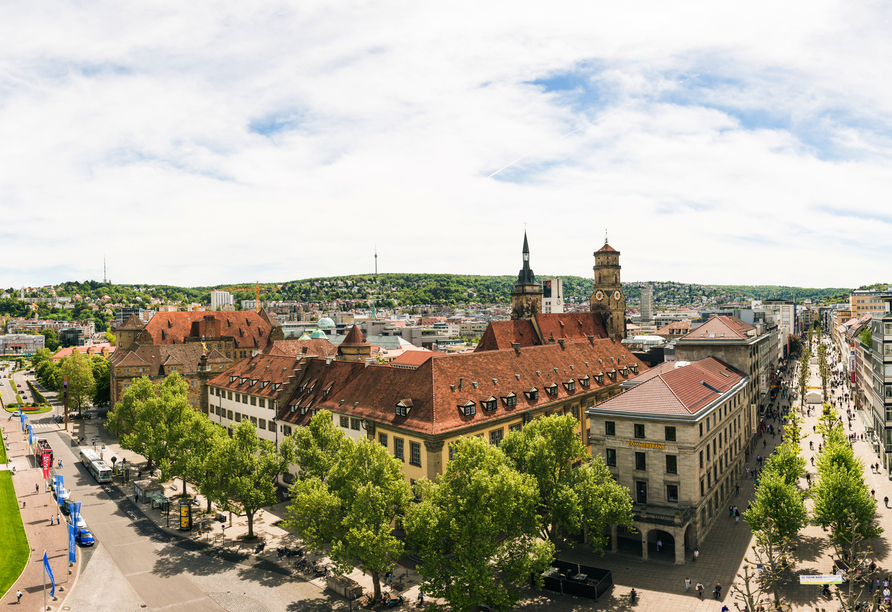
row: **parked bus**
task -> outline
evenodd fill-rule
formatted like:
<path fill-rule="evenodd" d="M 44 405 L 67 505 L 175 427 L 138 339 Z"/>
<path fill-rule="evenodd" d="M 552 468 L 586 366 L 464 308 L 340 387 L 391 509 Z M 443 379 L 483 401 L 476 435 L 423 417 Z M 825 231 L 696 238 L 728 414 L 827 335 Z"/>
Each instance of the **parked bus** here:
<path fill-rule="evenodd" d="M 90 449 L 82 449 L 80 452 L 80 458 L 83 465 L 93 476 L 99 483 L 112 482 L 112 467 L 105 463 L 96 452 Z"/>
<path fill-rule="evenodd" d="M 37 438 L 33 441 L 32 448 L 32 452 L 36 460 L 38 467 L 42 466 L 43 455 L 49 455 L 49 465 L 52 466 L 53 462 L 53 452 L 48 440 L 41 438 Z"/>

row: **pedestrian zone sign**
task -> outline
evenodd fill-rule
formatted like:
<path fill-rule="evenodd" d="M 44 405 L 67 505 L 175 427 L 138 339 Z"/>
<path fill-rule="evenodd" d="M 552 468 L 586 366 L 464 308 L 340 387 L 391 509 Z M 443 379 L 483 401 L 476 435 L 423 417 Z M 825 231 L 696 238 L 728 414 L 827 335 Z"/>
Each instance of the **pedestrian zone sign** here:
<path fill-rule="evenodd" d="M 831 574 L 829 575 L 800 575 L 800 584 L 818 585 L 827 584 L 843 584 L 843 575 Z"/>

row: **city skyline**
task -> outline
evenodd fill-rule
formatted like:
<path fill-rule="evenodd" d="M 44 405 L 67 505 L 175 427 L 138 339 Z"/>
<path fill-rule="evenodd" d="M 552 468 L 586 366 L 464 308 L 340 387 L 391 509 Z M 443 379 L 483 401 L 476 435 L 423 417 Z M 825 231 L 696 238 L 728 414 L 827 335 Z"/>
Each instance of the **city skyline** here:
<path fill-rule="evenodd" d="M 653 4 L 629 6 L 504 4 L 435 6 L 391 2 L 374 5 L 212 5 L 125 6 L 109 3 L 58 6 L 51 14 L 28 4 L 9 8 L 1 44 L 7 61 L 0 77 L 0 198 L 4 219 L 0 286 L 43 285 L 103 278 L 103 255 L 114 283 L 201 286 L 371 273 L 377 261 L 379 271 L 498 275 L 516 273 L 526 223 L 533 269 L 541 275 L 589 276 L 605 231 L 622 256 L 624 281 L 667 280 L 708 285 L 787 285 L 805 287 L 851 287 L 883 281 L 891 218 L 884 197 L 892 188 L 888 65 L 889 7 L 836 2 L 724 6 L 711 3 Z"/>

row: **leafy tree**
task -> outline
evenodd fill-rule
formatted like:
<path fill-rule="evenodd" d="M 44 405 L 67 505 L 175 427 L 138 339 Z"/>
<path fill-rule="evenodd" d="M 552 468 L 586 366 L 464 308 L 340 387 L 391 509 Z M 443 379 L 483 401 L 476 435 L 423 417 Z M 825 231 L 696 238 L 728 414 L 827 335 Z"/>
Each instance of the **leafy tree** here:
<path fill-rule="evenodd" d="M 387 450 L 375 441 L 362 439 L 355 443 L 347 438 L 339 446 L 334 462 L 325 481 L 317 476 L 307 476 L 291 485 L 291 496 L 294 501 L 286 511 L 286 525 L 296 531 L 311 548 L 320 549 L 327 543 L 331 543 L 330 557 L 337 573 L 346 574 L 356 566 L 372 577 L 376 601 L 381 595 L 380 577 L 391 568 L 403 552 L 403 543 L 392 535 L 392 523 L 404 513 L 412 496 L 402 472 L 402 463 L 388 454 Z"/>
<path fill-rule="evenodd" d="M 95 382 L 93 377 L 91 361 L 79 350 L 74 350 L 69 357 L 64 358 L 61 363 L 61 375 L 68 378 L 68 393 L 69 405 L 80 411 L 92 395 Z"/>
<path fill-rule="evenodd" d="M 203 415 L 196 413 L 197 418 L 193 422 L 194 429 L 192 437 L 192 444 L 185 450 L 184 465 L 185 463 L 184 477 L 189 479 L 193 482 L 201 483 L 208 475 L 210 458 L 228 436 L 226 429 L 212 422 Z M 207 510 L 211 511 L 211 499 L 207 498 Z"/>
<path fill-rule="evenodd" d="M 347 439 L 341 430 L 335 427 L 331 412 L 322 410 L 313 416 L 309 424 L 304 427 L 297 428 L 292 435 L 295 461 L 301 467 L 297 478 L 304 479 L 317 478 L 323 482 L 327 480 L 329 473 L 334 466 L 340 449 Z"/>
<path fill-rule="evenodd" d="M 598 551 L 607 543 L 603 533 L 606 525 L 619 524 L 632 528 L 632 502 L 627 490 L 616 483 L 599 456 L 594 461 L 577 435 L 578 421 L 571 415 L 556 415 L 532 421 L 520 431 L 511 432 L 502 442 L 501 448 L 517 471 L 531 475 L 537 483 L 540 498 L 538 511 L 542 519 L 542 537 L 557 543 L 560 537 L 567 535 L 579 535 L 585 527 L 593 535 L 592 544 Z"/>
<path fill-rule="evenodd" d="M 779 470 L 770 470 L 766 469 L 760 480 L 755 499 L 750 507 L 744 514 L 744 519 L 756 534 L 757 538 L 773 538 L 771 542 L 765 542 L 769 545 L 779 544 L 781 540 L 794 538 L 807 522 L 807 513 L 802 492 L 795 485 L 785 481 L 783 473 Z"/>
<path fill-rule="evenodd" d="M 36 368 L 43 363 L 49 360 L 52 356 L 53 352 L 46 348 L 42 348 L 37 350 L 32 357 L 32 367 Z"/>
<path fill-rule="evenodd" d="M 846 531 L 856 535 L 848 543 L 833 542 L 836 563 L 844 569 L 849 580 L 836 591 L 836 596 L 840 605 L 839 609 L 848 612 L 875 612 L 881 609 L 879 593 L 873 596 L 865 593 L 865 587 L 880 574 L 878 570 L 870 571 L 871 561 L 874 557 L 874 551 L 859 534 L 860 530 L 855 516 L 851 514 Z"/>
<path fill-rule="evenodd" d="M 808 346 L 803 348 L 803 349 L 798 362 L 798 378 L 797 380 L 801 406 L 805 406 L 808 376 L 809 368 L 810 354 Z"/>
<path fill-rule="evenodd" d="M 784 484 L 792 486 L 796 486 L 803 474 L 806 462 L 802 456 L 798 443 L 790 440 L 779 445 L 768 459 L 765 465 L 764 473 L 775 473 L 780 476 Z"/>
<path fill-rule="evenodd" d="M 778 534 L 772 519 L 767 519 L 761 526 L 760 530 L 754 533 L 756 537 L 756 545 L 751 547 L 751 552 L 756 564 L 762 567 L 760 583 L 754 589 L 750 581 L 754 577 L 746 572 L 742 578 L 746 581 L 741 585 L 736 583 L 730 588 L 737 594 L 737 598 L 745 603 L 747 612 L 757 612 L 762 599 L 762 595 L 770 590 L 773 595 L 775 608 L 780 609 L 780 599 L 777 587 L 782 578 L 782 574 L 790 565 L 790 538 L 784 537 Z M 751 560 L 745 556 L 744 560 L 748 565 Z"/>
<path fill-rule="evenodd" d="M 868 347 L 872 347 L 872 332 L 869 327 L 865 327 L 860 333 L 859 338 L 860 336 L 861 343 Z"/>
<path fill-rule="evenodd" d="M 94 356 L 92 363 L 92 372 L 95 383 L 92 398 L 92 402 L 94 406 L 107 406 L 110 402 L 110 367 L 109 360 L 103 357 L 98 356 Z"/>
<path fill-rule="evenodd" d="M 415 487 L 421 498 L 420 502 L 410 507 L 406 520 L 410 540 L 420 552 L 422 563 L 418 567 L 425 593 L 447 600 L 454 611 L 468 611 L 481 602 L 499 609 L 510 609 L 520 600 L 516 587 L 528 582 L 531 575 L 539 577 L 554 556 L 554 545 L 537 537 L 542 528 L 537 509 L 541 498 L 533 476 L 517 472 L 501 450 L 476 437 L 459 440 L 444 473 L 434 483 L 423 478 Z"/>
<path fill-rule="evenodd" d="M 248 518 L 248 537 L 253 538 L 254 517 L 262 507 L 276 504 L 276 479 L 287 467 L 287 460 L 277 452 L 272 442 L 260 438 L 253 424 L 246 419 L 231 427 L 232 437 L 223 438 L 211 454 L 205 466 L 209 475 L 201 484 L 200 491 L 225 511 L 243 514 Z"/>
<path fill-rule="evenodd" d="M 54 330 L 50 328 L 45 328 L 39 331 L 44 337 L 44 346 L 50 351 L 54 353 L 61 346 L 61 342 L 59 341 L 58 336 Z"/>

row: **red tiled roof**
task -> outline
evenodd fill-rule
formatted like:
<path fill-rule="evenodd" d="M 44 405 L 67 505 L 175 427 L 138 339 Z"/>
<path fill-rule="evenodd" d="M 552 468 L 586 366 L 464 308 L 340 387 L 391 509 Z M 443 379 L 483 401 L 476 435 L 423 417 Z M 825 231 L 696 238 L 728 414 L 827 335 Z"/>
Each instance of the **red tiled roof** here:
<path fill-rule="evenodd" d="M 518 412 L 563 401 L 570 397 L 587 395 L 600 388 L 615 385 L 631 376 L 632 370 L 624 372 L 626 365 L 647 368 L 619 343 L 607 338 L 592 341 L 529 347 L 518 350 L 497 350 L 449 355 L 433 355 L 416 369 L 410 369 L 379 365 L 349 364 L 353 368 L 346 372 L 347 362 L 334 362 L 327 365 L 320 359 L 309 360 L 302 380 L 311 380 L 313 376 L 331 376 L 335 373 L 343 374 L 326 398 L 317 396 L 311 401 L 313 407 L 351 414 L 379 423 L 408 429 L 427 434 L 445 433 L 500 419 Z M 409 398 L 414 405 L 406 417 L 396 416 L 395 405 Z M 469 399 L 476 403 L 476 415 L 465 418 L 458 405 Z M 482 404 L 491 396 L 499 399 L 495 410 L 485 411 Z M 518 398 L 516 407 L 508 408 L 502 399 L 512 393 Z M 538 399 L 528 399 L 524 392 L 532 388 L 539 389 Z M 283 409 L 278 417 L 287 419 L 291 409 Z M 545 389 L 554 385 L 556 396 L 547 395 Z M 598 383 L 594 376 L 604 372 L 603 383 Z M 589 389 L 582 386 L 581 379 L 590 381 Z M 573 380 L 572 392 L 567 383 Z M 322 381 L 315 386 L 325 388 Z M 606 374 L 615 372 L 615 379 Z"/>
<path fill-rule="evenodd" d="M 650 414 L 680 415 L 684 416 L 696 414 L 743 380 L 745 375 L 731 366 L 714 357 L 710 357 L 684 366 L 677 367 L 653 377 L 639 385 L 598 405 L 594 410 Z"/>
<path fill-rule="evenodd" d="M 724 315 L 713 315 L 704 323 L 698 327 L 693 329 L 687 334 L 683 336 L 680 340 L 717 340 L 744 339 L 749 337 L 748 332 L 756 330 L 753 326 L 746 323 L 738 318 Z"/>
<path fill-rule="evenodd" d="M 114 331 L 138 331 L 143 329 L 146 324 L 135 315 L 130 315 L 121 325 L 117 327 Z"/>
<path fill-rule="evenodd" d="M 236 348 L 255 347 L 265 347 L 273 327 L 268 320 L 253 310 L 247 311 L 163 312 L 156 313 L 143 329 L 151 335 L 153 345 L 182 344 L 185 337 L 198 337 L 202 335 L 202 328 L 206 329 L 203 335 L 212 335 L 219 332 L 220 337 L 233 337 Z M 207 329 L 209 324 L 218 324 L 218 329 Z"/>
<path fill-rule="evenodd" d="M 264 349 L 264 353 L 275 356 L 289 356 L 293 357 L 305 355 L 308 356 L 318 356 L 323 357 L 337 354 L 337 347 L 330 342 L 327 338 L 318 338 L 301 340 L 293 339 L 278 340 L 271 343 Z"/>
<path fill-rule="evenodd" d="M 116 353 L 110 364 L 114 367 L 146 367 L 146 376 L 156 376 L 163 375 L 163 365 L 178 365 L 178 371 L 184 375 L 196 375 L 201 356 L 204 351 L 201 343 L 191 342 L 186 344 L 170 345 L 137 345 L 124 351 Z"/>
<path fill-rule="evenodd" d="M 605 242 L 604 246 L 603 246 L 597 251 L 600 252 L 618 252 L 618 251 Z"/>
<path fill-rule="evenodd" d="M 399 356 L 391 361 L 391 365 L 409 367 L 418 367 L 436 355 L 436 354 L 428 350 L 406 350 Z"/>
<path fill-rule="evenodd" d="M 512 343 L 517 343 L 524 347 L 534 346 L 539 343 L 536 331 L 531 321 L 527 320 L 515 320 L 511 321 L 494 321 L 490 322 L 474 352 L 504 349 L 511 348 Z"/>
<path fill-rule="evenodd" d="M 368 342 L 364 338 L 361 330 L 358 325 L 354 325 L 348 332 L 344 339 L 339 346 L 370 346 Z"/>
<path fill-rule="evenodd" d="M 301 358 L 258 355 L 251 358 L 240 361 L 224 372 L 213 378 L 207 383 L 211 386 L 262 397 L 276 398 L 285 392 L 285 386 L 295 382 L 295 372 L 300 366 Z"/>
<path fill-rule="evenodd" d="M 604 338 L 608 335 L 600 313 L 586 312 L 576 313 L 540 313 L 536 315 L 536 321 L 544 342 L 548 342 L 562 338 L 567 339 L 585 339 L 590 336 L 597 338 Z"/>

